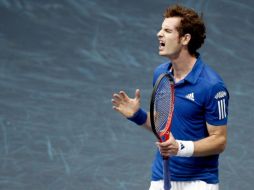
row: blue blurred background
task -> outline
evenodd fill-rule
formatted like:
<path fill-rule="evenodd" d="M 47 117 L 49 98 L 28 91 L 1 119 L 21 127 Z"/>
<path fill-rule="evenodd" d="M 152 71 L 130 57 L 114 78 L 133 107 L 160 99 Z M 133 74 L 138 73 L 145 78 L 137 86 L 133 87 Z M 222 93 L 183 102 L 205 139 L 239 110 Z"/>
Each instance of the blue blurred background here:
<path fill-rule="evenodd" d="M 150 0 L 45 0 L 0 0 L 0 190 L 64 190 L 128 190 L 145 190 L 149 188 L 151 164 L 156 148 L 154 144 L 156 140 L 152 134 L 128 121 L 112 110 L 111 101 L 112 94 L 124 89 L 130 96 L 134 96 L 135 89 L 140 87 L 142 96 L 142 106 L 148 110 L 152 86 L 152 78 L 153 68 L 166 60 L 158 55 L 158 45 L 156 34 L 161 25 L 165 8 L 171 4 L 177 2 L 203 13 L 207 28 L 207 36 L 206 43 L 200 51 L 204 60 L 223 77 L 231 94 L 227 150 L 220 156 L 220 190 L 253 189 L 254 157 L 253 145 L 254 81 L 254 39 L 252 35 L 254 28 L 254 2 L 250 0 L 184 0 L 180 1 Z"/>

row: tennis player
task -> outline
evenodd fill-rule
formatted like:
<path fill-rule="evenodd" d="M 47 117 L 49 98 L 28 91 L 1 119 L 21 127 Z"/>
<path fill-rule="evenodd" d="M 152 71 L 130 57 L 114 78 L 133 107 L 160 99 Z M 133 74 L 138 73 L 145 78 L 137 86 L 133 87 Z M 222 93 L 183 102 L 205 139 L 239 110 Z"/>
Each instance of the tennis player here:
<path fill-rule="evenodd" d="M 206 31 L 204 23 L 202 19 L 194 10 L 178 5 L 174 5 L 167 8 L 164 14 L 164 19 L 160 30 L 157 35 L 159 42 L 159 54 L 168 58 L 169 61 L 160 65 L 155 69 L 153 79 L 153 86 L 160 74 L 168 72 L 174 77 L 175 83 L 175 107 L 171 129 L 171 136 L 169 140 L 165 142 L 156 142 L 158 149 L 152 167 L 152 172 L 150 190 L 163 190 L 163 175 L 162 156 L 170 156 L 169 163 L 169 168 L 171 179 L 172 190 L 219 190 L 218 165 L 219 154 L 223 152 L 226 146 L 228 109 L 229 94 L 221 77 L 213 70 L 209 66 L 205 64 L 197 50 L 202 46 L 206 37 Z M 140 90 L 137 89 L 134 98 L 130 98 L 123 90 L 118 93 L 114 93 L 112 101 L 114 109 L 130 120 L 149 129 L 151 128 L 149 114 L 140 107 Z"/>

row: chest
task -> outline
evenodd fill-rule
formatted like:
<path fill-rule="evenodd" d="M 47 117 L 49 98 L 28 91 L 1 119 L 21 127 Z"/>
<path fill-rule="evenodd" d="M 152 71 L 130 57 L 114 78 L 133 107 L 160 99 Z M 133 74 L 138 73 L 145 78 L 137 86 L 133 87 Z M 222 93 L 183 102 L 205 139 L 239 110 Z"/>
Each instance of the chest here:
<path fill-rule="evenodd" d="M 204 118 L 205 112 L 205 104 L 206 94 L 200 89 L 196 87 L 190 86 L 184 86 L 180 87 L 176 87 L 175 90 L 175 113 L 182 118 L 190 120 L 200 119 Z"/>

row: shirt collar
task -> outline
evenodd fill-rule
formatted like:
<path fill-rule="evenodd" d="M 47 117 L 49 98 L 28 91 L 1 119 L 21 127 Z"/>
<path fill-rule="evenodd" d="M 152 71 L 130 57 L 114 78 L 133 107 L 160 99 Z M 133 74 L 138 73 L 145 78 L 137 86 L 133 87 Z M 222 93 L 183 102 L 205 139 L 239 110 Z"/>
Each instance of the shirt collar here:
<path fill-rule="evenodd" d="M 198 56 L 196 62 L 193 67 L 190 73 L 186 76 L 184 80 L 189 82 L 193 84 L 195 84 L 197 81 L 200 75 L 203 68 L 203 64 L 204 65 L 202 60 L 200 56 Z"/>
<path fill-rule="evenodd" d="M 192 69 L 188 75 L 184 78 L 184 81 L 186 81 L 192 84 L 195 84 L 197 81 L 200 75 L 203 68 L 204 63 L 203 62 L 200 55 L 198 53 L 197 59 Z M 168 71 L 169 73 L 171 66 L 172 68 L 172 63 L 170 63 L 168 67 Z"/>

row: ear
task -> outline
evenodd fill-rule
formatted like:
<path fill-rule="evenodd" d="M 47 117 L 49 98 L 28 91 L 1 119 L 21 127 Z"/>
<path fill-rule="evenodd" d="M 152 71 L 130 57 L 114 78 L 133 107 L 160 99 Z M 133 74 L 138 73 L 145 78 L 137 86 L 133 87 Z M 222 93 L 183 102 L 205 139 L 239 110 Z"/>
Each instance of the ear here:
<path fill-rule="evenodd" d="M 182 36 L 181 41 L 183 46 L 184 45 L 188 45 L 189 42 L 191 38 L 191 35 L 189 34 L 184 34 L 186 35 Z"/>

